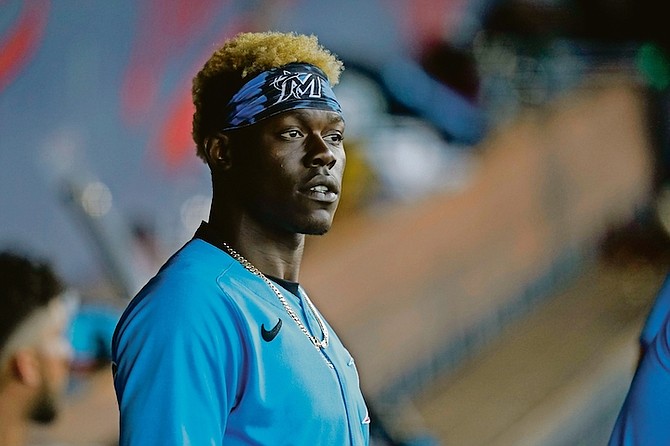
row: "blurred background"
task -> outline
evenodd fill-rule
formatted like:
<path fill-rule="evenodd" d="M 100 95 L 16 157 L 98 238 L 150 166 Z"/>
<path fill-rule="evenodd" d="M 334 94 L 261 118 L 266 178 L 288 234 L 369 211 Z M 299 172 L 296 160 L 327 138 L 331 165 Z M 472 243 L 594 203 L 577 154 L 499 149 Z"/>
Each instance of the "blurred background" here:
<path fill-rule="evenodd" d="M 348 163 L 342 202 L 331 233 L 308 241 L 301 281 L 355 356 L 372 413 L 373 445 L 605 445 L 634 371 L 640 328 L 670 264 L 668 178 L 670 151 L 668 32 L 658 0 L 407 0 L 273 1 L 199 0 L 84 1 L 0 0 L 0 247 L 21 250 L 47 258 L 83 298 L 72 330 L 76 356 L 65 408 L 57 424 L 33 429 L 32 445 L 117 445 L 118 416 L 109 371 L 109 341 L 120 310 L 170 254 L 188 240 L 209 211 L 210 187 L 208 168 L 197 158 L 191 138 L 190 80 L 220 42 L 240 32 L 274 30 L 316 34 L 348 67 L 335 90 L 346 114 Z"/>

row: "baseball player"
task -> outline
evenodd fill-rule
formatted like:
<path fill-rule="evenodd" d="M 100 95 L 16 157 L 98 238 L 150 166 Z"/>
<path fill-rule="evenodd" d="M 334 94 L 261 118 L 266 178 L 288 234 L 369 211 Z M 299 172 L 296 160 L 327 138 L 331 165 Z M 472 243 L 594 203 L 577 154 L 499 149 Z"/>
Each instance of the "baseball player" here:
<path fill-rule="evenodd" d="M 176 252 L 130 303 L 119 322 L 113 340 L 113 368 L 121 418 L 120 445 L 366 445 L 369 441 L 369 416 L 359 385 L 356 363 L 298 280 L 306 235 L 323 235 L 331 226 L 340 197 L 346 156 L 343 143 L 345 124 L 341 108 L 333 92 L 343 66 L 337 57 L 321 46 L 314 36 L 270 32 L 239 34 L 215 51 L 194 79 L 192 92 L 195 109 L 192 131 L 198 155 L 211 170 L 213 193 L 209 217 L 186 245 Z"/>

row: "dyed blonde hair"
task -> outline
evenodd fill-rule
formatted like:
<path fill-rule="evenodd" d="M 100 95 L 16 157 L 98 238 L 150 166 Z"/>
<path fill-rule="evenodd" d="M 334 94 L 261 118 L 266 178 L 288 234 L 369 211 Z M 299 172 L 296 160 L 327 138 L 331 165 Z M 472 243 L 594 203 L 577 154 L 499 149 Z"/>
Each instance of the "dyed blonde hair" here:
<path fill-rule="evenodd" d="M 223 46 L 216 50 L 193 80 L 192 95 L 195 108 L 192 125 L 192 135 L 197 147 L 197 155 L 205 161 L 204 140 L 208 137 L 215 135 L 221 127 L 221 112 L 232 97 L 246 81 L 260 72 L 296 62 L 308 63 L 318 67 L 326 74 L 331 85 L 337 85 L 344 64 L 333 54 L 318 43 L 317 37 L 292 33 L 265 32 L 261 33 L 242 33 L 225 42 Z"/>

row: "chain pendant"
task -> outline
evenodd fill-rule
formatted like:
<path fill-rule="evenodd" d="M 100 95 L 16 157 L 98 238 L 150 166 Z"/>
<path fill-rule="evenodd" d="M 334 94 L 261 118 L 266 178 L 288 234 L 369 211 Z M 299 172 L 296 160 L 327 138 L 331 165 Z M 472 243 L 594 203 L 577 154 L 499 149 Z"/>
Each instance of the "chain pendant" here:
<path fill-rule="evenodd" d="M 221 242 L 230 255 L 250 272 L 263 280 L 270 288 L 274 293 L 290 317 L 297 325 L 300 330 L 307 336 L 318 351 L 327 347 L 329 343 L 329 331 L 314 305 L 306 294 L 304 295 L 308 308 L 315 318 L 323 335 L 322 340 L 319 340 L 311 334 L 305 325 L 303 324 L 298 315 L 290 305 L 279 289 L 259 270 L 245 258 L 230 247 L 226 242 Z"/>

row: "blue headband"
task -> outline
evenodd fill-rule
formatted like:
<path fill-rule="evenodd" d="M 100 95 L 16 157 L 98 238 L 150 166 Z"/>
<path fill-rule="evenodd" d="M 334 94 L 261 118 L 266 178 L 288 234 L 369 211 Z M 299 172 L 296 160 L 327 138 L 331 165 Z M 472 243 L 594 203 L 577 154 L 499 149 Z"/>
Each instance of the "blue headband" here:
<path fill-rule="evenodd" d="M 262 72 L 247 82 L 231 99 L 223 111 L 224 121 L 221 131 L 229 130 L 250 125 L 269 117 L 286 111 L 300 109 L 312 109 L 329 110 L 342 114 L 341 108 L 334 94 L 326 76 L 318 67 L 303 63 L 292 63 L 287 65 Z"/>

